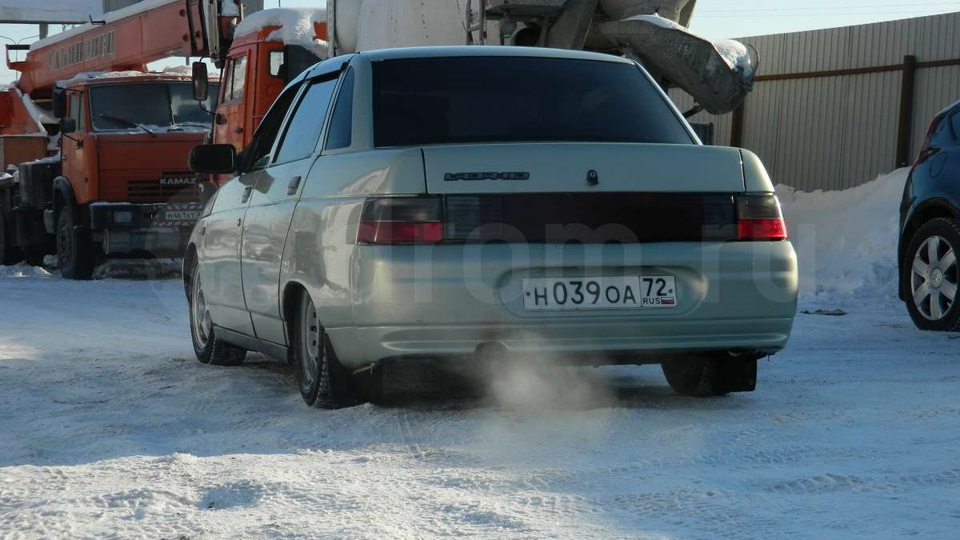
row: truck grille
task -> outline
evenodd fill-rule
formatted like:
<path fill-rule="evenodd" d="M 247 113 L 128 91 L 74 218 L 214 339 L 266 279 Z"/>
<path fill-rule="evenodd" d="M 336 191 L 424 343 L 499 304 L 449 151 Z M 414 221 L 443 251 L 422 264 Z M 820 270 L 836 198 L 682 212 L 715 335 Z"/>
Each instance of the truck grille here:
<path fill-rule="evenodd" d="M 134 180 L 129 182 L 127 197 L 130 202 L 155 202 L 178 201 L 198 201 L 199 193 L 198 186 L 194 183 L 196 179 L 185 173 L 176 175 L 164 176 L 160 179 L 152 180 Z"/>

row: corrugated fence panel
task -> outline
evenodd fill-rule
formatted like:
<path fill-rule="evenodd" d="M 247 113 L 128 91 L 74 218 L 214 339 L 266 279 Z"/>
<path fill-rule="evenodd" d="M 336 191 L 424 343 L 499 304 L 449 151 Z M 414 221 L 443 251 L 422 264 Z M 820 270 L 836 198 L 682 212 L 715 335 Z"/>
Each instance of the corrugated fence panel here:
<path fill-rule="evenodd" d="M 834 161 L 838 163 L 838 176 L 834 184 L 821 186 L 824 189 L 845 189 L 859 185 L 895 168 L 896 137 L 890 135 L 896 133 L 898 128 L 901 72 L 889 72 L 854 76 L 841 78 L 849 83 L 849 91 L 845 101 L 846 105 L 843 120 L 845 136 Z"/>

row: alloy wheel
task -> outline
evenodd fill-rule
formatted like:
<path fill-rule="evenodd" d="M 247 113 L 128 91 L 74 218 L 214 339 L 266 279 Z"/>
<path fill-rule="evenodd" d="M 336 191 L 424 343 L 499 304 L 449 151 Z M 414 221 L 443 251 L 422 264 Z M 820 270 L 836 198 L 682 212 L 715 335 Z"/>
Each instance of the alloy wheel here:
<path fill-rule="evenodd" d="M 944 238 L 936 234 L 926 239 L 915 253 L 911 271 L 911 292 L 914 305 L 923 317 L 931 321 L 940 321 L 949 312 L 956 300 L 958 281 L 958 266 L 955 248 Z"/>
<path fill-rule="evenodd" d="M 319 328 L 315 306 L 311 299 L 307 296 L 303 301 L 302 313 L 300 318 L 301 328 L 301 363 L 300 367 L 302 375 L 301 381 L 304 386 L 313 386 L 320 373 L 320 367 L 325 353 L 322 343 L 322 336 Z"/>
<path fill-rule="evenodd" d="M 206 304 L 199 273 L 195 273 L 193 278 L 192 307 L 193 312 L 192 329 L 197 344 L 202 348 L 206 346 L 210 338 L 212 327 L 212 321 L 208 310 Z"/>

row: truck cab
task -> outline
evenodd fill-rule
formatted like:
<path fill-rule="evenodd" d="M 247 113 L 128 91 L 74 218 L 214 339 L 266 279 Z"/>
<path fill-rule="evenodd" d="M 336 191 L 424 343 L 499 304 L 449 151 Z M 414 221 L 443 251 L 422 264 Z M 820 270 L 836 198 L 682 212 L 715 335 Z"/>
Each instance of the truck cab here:
<path fill-rule="evenodd" d="M 202 207 L 200 185 L 186 166 L 190 148 L 202 143 L 209 132 L 214 108 L 216 91 L 205 101 L 195 101 L 190 75 L 171 73 L 115 72 L 80 76 L 58 85 L 53 94 L 53 115 L 61 119 L 58 157 L 21 164 L 13 182 L 8 182 L 16 195 L 9 198 L 8 246 L 23 253 L 56 252 L 64 277 L 89 278 L 99 257 L 178 256 Z"/>

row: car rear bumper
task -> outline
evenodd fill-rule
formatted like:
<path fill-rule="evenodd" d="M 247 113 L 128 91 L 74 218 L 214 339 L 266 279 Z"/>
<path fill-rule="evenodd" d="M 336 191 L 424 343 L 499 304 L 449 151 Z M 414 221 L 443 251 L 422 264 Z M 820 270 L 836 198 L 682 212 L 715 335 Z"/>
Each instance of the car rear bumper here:
<path fill-rule="evenodd" d="M 347 350 L 352 353 L 340 359 L 349 367 L 355 369 L 387 359 L 464 356 L 473 354 L 484 347 L 497 346 L 510 353 L 548 355 L 596 364 L 618 363 L 625 358 L 641 363 L 658 361 L 663 357 L 676 354 L 706 351 L 775 353 L 786 345 L 793 323 L 793 317 L 742 320 L 670 322 L 662 321 L 624 321 L 613 323 L 599 323 L 595 321 L 573 321 L 556 324 L 533 324 L 521 326 L 496 326 L 490 325 L 402 326 L 328 330 L 337 352 Z"/>
<path fill-rule="evenodd" d="M 704 351 L 758 351 L 770 354 L 786 346 L 797 307 L 797 260 L 790 242 L 688 243 L 619 245 L 524 245 L 357 246 L 353 260 L 353 324 L 326 326 L 340 358 L 347 367 L 356 368 L 390 358 L 409 356 L 439 356 L 471 354 L 484 345 L 495 344 L 516 352 L 543 352 L 562 355 L 649 355 Z M 672 309 L 571 312 L 528 312 L 522 306 L 521 283 L 524 278 L 572 278 L 626 276 L 675 275 L 679 305 Z"/>

